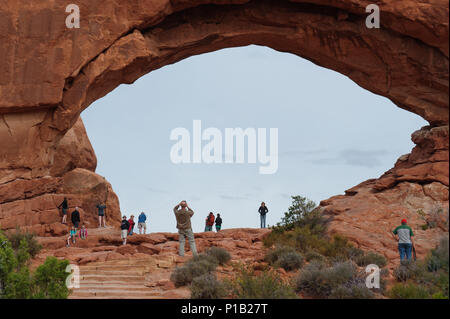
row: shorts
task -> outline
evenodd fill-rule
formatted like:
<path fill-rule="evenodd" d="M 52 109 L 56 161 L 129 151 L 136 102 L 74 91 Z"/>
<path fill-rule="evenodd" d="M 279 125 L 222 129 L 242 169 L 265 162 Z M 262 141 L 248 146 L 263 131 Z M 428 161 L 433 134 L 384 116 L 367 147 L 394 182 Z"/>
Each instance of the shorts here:
<path fill-rule="evenodd" d="M 63 215 L 67 215 L 67 209 L 66 208 L 62 208 L 62 211 Z"/>
<path fill-rule="evenodd" d="M 128 234 L 128 230 L 126 229 L 122 229 L 121 232 L 121 237 L 122 239 L 126 239 Z"/>
<path fill-rule="evenodd" d="M 139 222 L 138 224 L 138 228 L 141 229 L 143 228 L 146 229 L 146 223 L 144 222 Z"/>
<path fill-rule="evenodd" d="M 217 231 L 221 230 L 221 225 L 216 225 L 216 229 Z"/>
<path fill-rule="evenodd" d="M 104 212 L 102 212 L 100 213 L 99 211 L 98 216 L 104 216 Z"/>
<path fill-rule="evenodd" d="M 79 224 L 79 222 L 73 222 L 74 227 L 77 228 L 78 228 Z"/>

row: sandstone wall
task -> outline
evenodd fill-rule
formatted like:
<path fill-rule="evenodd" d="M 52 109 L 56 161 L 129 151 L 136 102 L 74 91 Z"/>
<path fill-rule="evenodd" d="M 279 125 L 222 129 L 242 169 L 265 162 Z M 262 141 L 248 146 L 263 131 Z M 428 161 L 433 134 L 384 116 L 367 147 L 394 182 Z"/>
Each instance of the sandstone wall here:
<path fill-rule="evenodd" d="M 4 0 L 0 8 L 0 107 L 0 220 L 3 228 L 17 224 L 40 227 L 39 231 L 50 234 L 55 231 L 49 228 L 56 221 L 50 212 L 63 194 L 69 194 L 72 203 L 79 203 L 92 215 L 89 193 L 100 198 L 109 185 L 94 173 L 94 154 L 77 121 L 82 110 L 123 83 L 131 83 L 146 73 L 190 56 L 223 48 L 256 44 L 295 54 L 346 75 L 363 88 L 392 100 L 397 106 L 420 115 L 431 125 L 412 136 L 417 145 L 410 155 L 401 158 L 393 169 L 379 179 L 365 182 L 348 191 L 346 196 L 338 196 L 322 203 L 329 215 L 335 217 L 334 230 L 354 235 L 356 241 L 364 237 L 379 219 L 367 224 L 365 217 L 372 212 L 375 217 L 399 211 L 411 212 L 421 205 L 427 205 L 431 199 L 439 205 L 448 199 L 448 147 L 439 136 L 448 136 L 449 105 L 448 97 L 448 0 L 382 0 L 377 2 L 381 10 L 381 29 L 365 28 L 366 8 L 371 0 L 259 0 L 125 0 L 108 4 L 101 0 L 77 0 L 81 13 L 81 29 L 69 29 L 65 27 L 66 3 L 59 1 L 28 1 Z M 378 240 L 373 242 L 361 240 L 361 246 L 378 244 Z M 72 145 L 80 147 L 74 157 Z M 111 199 L 111 206 L 118 207 L 118 201 Z M 43 211 L 33 215 L 31 211 Z M 387 244 L 391 252 L 396 250 Z"/>

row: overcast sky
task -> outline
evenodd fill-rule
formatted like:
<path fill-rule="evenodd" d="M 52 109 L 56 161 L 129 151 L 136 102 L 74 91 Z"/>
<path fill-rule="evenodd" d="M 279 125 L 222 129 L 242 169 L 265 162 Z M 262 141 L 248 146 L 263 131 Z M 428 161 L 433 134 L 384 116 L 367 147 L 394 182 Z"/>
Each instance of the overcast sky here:
<path fill-rule="evenodd" d="M 148 231 L 176 231 L 172 207 L 185 198 L 196 213 L 192 219 L 194 232 L 203 231 L 205 218 L 210 211 L 222 213 L 223 228 L 258 227 L 259 221 L 257 210 L 261 201 L 265 201 L 269 209 L 267 222 L 271 225 L 279 221 L 291 202 L 290 195 L 303 195 L 316 202 L 337 195 L 367 179 L 378 177 L 393 166 L 398 157 L 411 151 L 413 144 L 410 139 L 411 133 L 427 124 L 421 117 L 396 107 L 391 101 L 363 89 L 343 75 L 316 65 L 297 56 L 258 46 L 222 50 L 189 58 L 145 75 L 132 85 L 122 85 L 84 111 L 82 117 L 98 159 L 97 173 L 106 177 L 119 197 L 122 213 L 128 216 L 145 210 L 148 217 Z M 201 120 L 202 128 L 215 127 L 225 134 L 225 128 L 278 128 L 278 171 L 271 175 L 259 175 L 259 164 L 173 164 L 170 158 L 170 150 L 176 142 L 169 139 L 172 130 L 181 127 L 193 132 L 193 120 Z"/>

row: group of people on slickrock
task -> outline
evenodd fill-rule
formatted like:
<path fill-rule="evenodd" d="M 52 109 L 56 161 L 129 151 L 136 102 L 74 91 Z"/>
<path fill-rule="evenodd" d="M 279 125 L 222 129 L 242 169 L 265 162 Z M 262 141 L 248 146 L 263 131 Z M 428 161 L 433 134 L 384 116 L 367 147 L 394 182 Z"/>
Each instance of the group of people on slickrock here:
<path fill-rule="evenodd" d="M 193 255 L 197 255 L 197 251 L 191 223 L 191 219 L 195 212 L 190 208 L 185 199 L 175 206 L 173 210 L 175 215 L 179 238 L 179 255 L 184 256 L 186 237 L 189 242 Z M 413 255 L 415 259 L 415 251 L 413 238 L 414 234 L 410 226 L 407 225 L 407 220 L 403 219 L 400 226 L 396 227 L 392 234 L 394 238 L 398 243 L 398 249 L 401 261 L 406 259 L 410 261 Z M 78 206 L 75 209 L 71 214 L 71 221 L 73 225 L 69 231 L 69 235 L 67 239 L 67 247 L 70 247 L 70 243 L 76 244 L 76 238 L 87 239 L 87 229 L 84 223 L 79 229 L 81 220 Z M 133 235 L 135 226 L 134 215 L 131 215 L 129 219 L 124 214 L 121 224 L 121 236 L 123 245 L 126 245 L 128 236 Z M 214 216 L 214 212 L 210 212 L 206 217 L 205 226 L 205 232 L 210 231 L 215 223 L 217 233 L 221 230 L 222 224 L 222 219 L 220 215 Z M 98 212 L 99 228 L 106 227 L 106 204 L 101 203 L 96 206 Z M 147 215 L 142 211 L 138 217 L 138 226 L 139 234 L 146 234 L 146 228 Z M 266 228 L 266 215 L 269 210 L 263 201 L 258 210 L 260 216 L 261 228 Z M 58 207 L 62 210 L 62 223 L 67 225 L 68 201 L 65 197 L 63 201 Z"/>

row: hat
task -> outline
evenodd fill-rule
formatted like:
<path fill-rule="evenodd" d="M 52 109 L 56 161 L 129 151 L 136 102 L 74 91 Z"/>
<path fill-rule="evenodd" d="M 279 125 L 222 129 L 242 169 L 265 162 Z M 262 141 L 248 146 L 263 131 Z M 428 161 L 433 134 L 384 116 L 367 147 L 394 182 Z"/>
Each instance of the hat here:
<path fill-rule="evenodd" d="M 402 219 L 401 223 L 404 224 L 408 223 L 407 222 L 407 220 L 406 219 Z"/>

